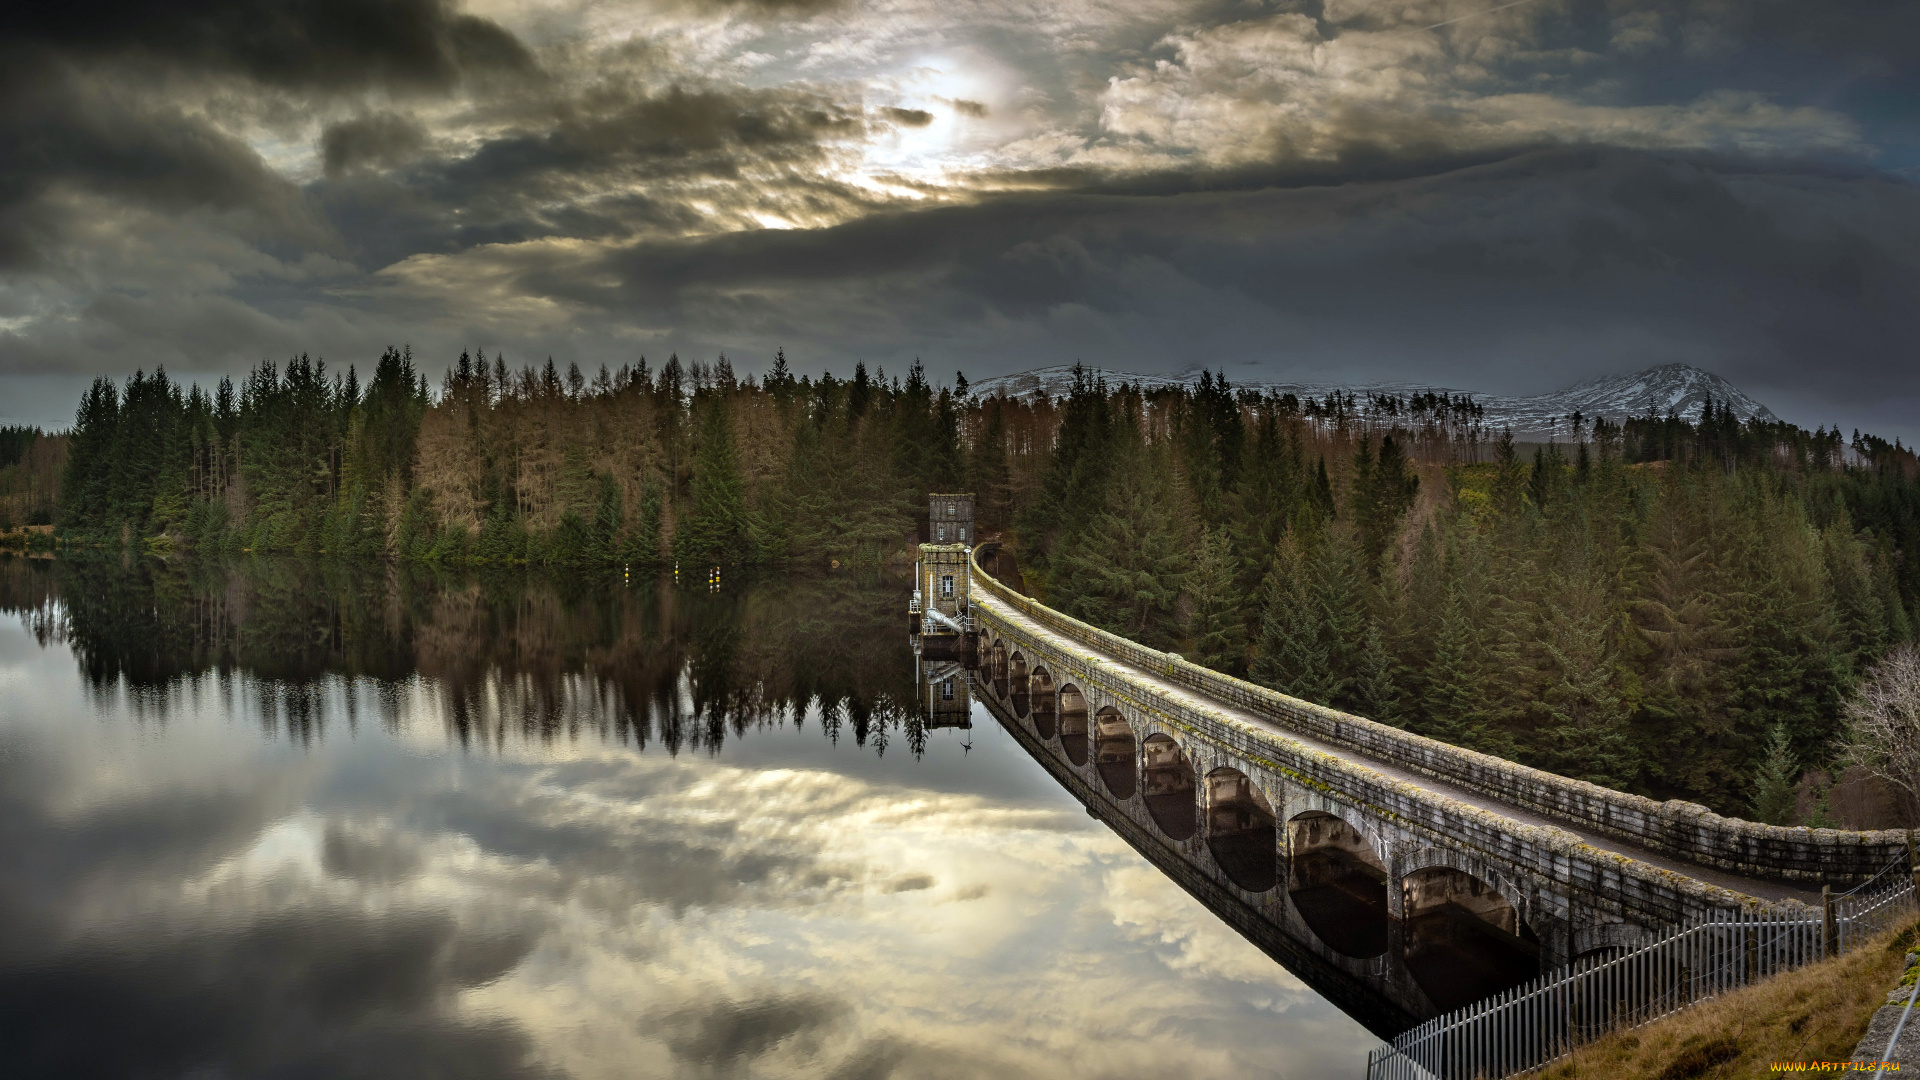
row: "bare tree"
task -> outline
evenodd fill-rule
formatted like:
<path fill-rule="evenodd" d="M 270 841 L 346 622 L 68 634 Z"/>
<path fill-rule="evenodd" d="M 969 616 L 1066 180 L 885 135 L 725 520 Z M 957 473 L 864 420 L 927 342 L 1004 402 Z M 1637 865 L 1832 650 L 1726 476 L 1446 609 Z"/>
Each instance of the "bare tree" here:
<path fill-rule="evenodd" d="M 1846 728 L 1841 749 L 1846 761 L 1863 768 L 1903 794 L 1909 811 L 1920 804 L 1920 646 L 1910 643 L 1895 648 L 1872 668 L 1845 706 Z"/>

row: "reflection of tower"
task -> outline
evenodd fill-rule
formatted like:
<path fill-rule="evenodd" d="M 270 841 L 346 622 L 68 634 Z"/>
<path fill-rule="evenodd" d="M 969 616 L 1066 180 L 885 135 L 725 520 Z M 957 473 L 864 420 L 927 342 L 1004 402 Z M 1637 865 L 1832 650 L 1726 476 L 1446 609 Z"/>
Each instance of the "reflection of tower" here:
<path fill-rule="evenodd" d="M 910 620 L 920 653 L 930 658 L 962 659 L 969 653 L 973 634 L 970 612 L 970 549 L 975 536 L 973 516 L 974 496 L 969 493 L 931 493 L 929 497 L 929 542 L 919 545 L 914 593 L 910 602 Z"/>
<path fill-rule="evenodd" d="M 948 659 L 929 659 L 923 655 L 917 666 L 917 680 L 928 728 L 970 728 L 971 702 L 967 675 L 960 661 Z"/>

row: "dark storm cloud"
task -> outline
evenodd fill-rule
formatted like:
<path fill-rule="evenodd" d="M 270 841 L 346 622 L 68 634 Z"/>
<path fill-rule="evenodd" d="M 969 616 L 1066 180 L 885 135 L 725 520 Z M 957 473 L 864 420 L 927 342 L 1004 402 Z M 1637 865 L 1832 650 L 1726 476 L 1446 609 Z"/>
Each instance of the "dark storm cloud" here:
<path fill-rule="evenodd" d="M 49 809 L 74 781 L 59 759 L 18 734 L 0 735 L 0 816 L 10 827 L 0 833 L 0 857 L 9 871 L 0 877 L 0 919 L 10 930 L 0 937 L 0 950 L 60 937 L 64 913 L 81 906 L 91 890 L 139 881 L 197 875 L 243 848 L 256 836 L 260 822 L 288 806 L 288 798 L 269 784 L 149 795 L 136 793 L 77 814 L 56 814 Z"/>
<path fill-rule="evenodd" d="M 1687 268 L 1715 276 L 1747 268 L 1807 288 L 1833 267 L 1870 260 L 1875 294 L 1897 292 L 1912 264 L 1891 247 L 1830 223 L 1823 238 L 1802 237 L 1794 215 L 1815 209 L 1745 197 L 1742 184 L 1827 187 L 1844 206 L 1860 178 L 1712 158 L 1613 151 L 1544 151 L 1465 169 L 1372 184 L 1263 186 L 1248 190 L 1175 192 L 1146 182 L 1147 193 L 1061 192 L 990 199 L 975 206 L 875 215 L 829 230 L 758 232 L 673 244 L 646 244 L 618 263 L 632 296 L 836 278 L 851 283 L 920 273 L 1011 310 L 1030 313 L 1069 300 L 1122 310 L 1133 301 L 1084 276 L 1121 268 L 1130 257 L 1167 262 L 1213 286 L 1241 282 L 1284 302 L 1278 287 L 1311 286 L 1310 278 L 1262 283 L 1246 275 L 1297 266 L 1364 266 L 1369 277 L 1399 265 L 1396 276 L 1490 282 L 1597 281 L 1618 270 L 1656 270 L 1680 258 Z M 1896 204 L 1912 195 L 1897 184 L 1881 185 Z"/>
<path fill-rule="evenodd" d="M 365 263 L 376 268 L 421 251 L 442 251 L 538 238 L 678 234 L 740 224 L 742 214 L 760 208 L 799 215 L 830 214 L 841 218 L 865 197 L 819 175 L 832 142 L 860 135 L 866 124 L 859 110 L 823 94 L 799 90 L 669 89 L 656 93 L 629 82 L 597 85 L 588 92 L 547 100 L 530 116 L 459 156 L 421 161 L 380 179 L 336 176 L 311 192 L 333 226 Z M 344 144 L 363 139 L 358 130 L 340 137 Z"/>
<path fill-rule="evenodd" d="M 979 1075 L 1007 1069 L 1005 1063 L 977 1057 L 950 1046 L 911 1043 L 897 1037 L 860 1038 L 849 1022 L 856 1013 L 850 1002 L 816 992 L 767 991 L 685 1005 L 639 1022 L 643 1031 L 663 1038 L 672 1056 L 706 1076 L 739 1076 L 792 1071 L 792 1063 L 833 1062 L 824 1073 L 843 1080 L 883 1080 L 902 1071 L 938 1075 Z"/>
<path fill-rule="evenodd" d="M 641 1026 L 661 1032 L 673 1056 L 709 1072 L 725 1074 L 738 1070 L 789 1038 L 804 1040 L 837 1023 L 851 1011 L 845 1003 L 820 994 L 773 994 L 741 1000 L 727 1000 L 682 1008 Z"/>
<path fill-rule="evenodd" d="M 640 1021 L 641 1031 L 663 1038 L 672 1057 L 706 1076 L 745 1076 L 797 1071 L 811 1064 L 839 1080 L 879 1080 L 900 1074 L 965 1076 L 1020 1071 L 992 1057 L 992 1049 L 912 1042 L 897 1036 L 861 1038 L 852 1021 L 856 1014 L 850 1002 L 821 993 L 770 990 L 688 1004 Z"/>
<path fill-rule="evenodd" d="M 1492 390 L 1534 389 L 1657 360 L 1689 360 L 1829 408 L 1846 392 L 1791 373 L 1836 352 L 1877 390 L 1860 408 L 1920 399 L 1896 374 L 1912 321 L 1887 299 L 1913 282 L 1911 190 L 1863 166 L 1919 167 L 1920 6 L 1885 0 L 1808 7 L 1774 0 L 1550 0 L 1491 12 L 1459 0 L 1356 5 L 1191 3 L 1169 10 L 1090 4 L 864 5 L 861 0 L 672 0 L 609 31 L 608 9 L 502 13 L 514 31 L 443 0 L 236 0 L 210 4 L 113 2 L 0 11 L 0 185 L 0 362 L 13 370 L 228 369 L 291 350 L 369 358 L 387 341 L 411 340 L 428 356 L 471 342 L 596 362 L 647 349 L 810 352 L 826 362 L 939 355 L 978 374 L 1086 357 L 1150 369 L 1260 359 L 1271 374 L 1337 369 L 1354 378 L 1429 377 Z M 1585 146 L 1659 151 L 1591 155 Z"/>
<path fill-rule="evenodd" d="M 497 978 L 520 963 L 531 943 L 515 938 L 473 939 L 446 916 L 311 910 L 132 939 L 33 944 L 0 957 L 0 1039 L 8 1048 L 10 1075 L 26 1077 L 216 1074 L 394 1077 L 441 1075 L 481 1078 L 535 1076 L 529 1039 L 512 1022 L 463 1022 L 450 1009 L 451 994 Z"/>
<path fill-rule="evenodd" d="M 445 88 L 465 73 L 526 70 L 532 66 L 531 54 L 510 33 L 491 21 L 455 12 L 444 0 L 73 0 L 63 3 L 17 3 L 0 8 L 0 39 L 10 51 L 44 50 L 79 59 L 114 57 L 150 58 L 200 71 L 230 72 L 270 86 L 339 90 L 376 85 L 400 88 Z"/>
<path fill-rule="evenodd" d="M 536 1075 L 528 1037 L 512 1022 L 470 1022 L 455 1016 L 454 994 L 498 978 L 518 965 L 535 943 L 531 931 L 473 933 L 443 913 L 371 913 L 322 901 L 263 914 L 128 918 L 145 891 L 190 879 L 248 847 L 289 796 L 266 775 L 256 791 L 174 791 L 95 801 L 85 810 L 53 809 L 74 781 L 51 756 L 17 738 L 0 748 L 0 856 L 9 872 L 0 878 L 0 913 L 10 930 L 0 937 L 0 1045 L 7 1046 L 9 1075 L 28 1077 L 216 1074 L 513 1077 Z M 105 926 L 83 924 L 81 914 L 96 903 L 109 903 L 117 918 Z"/>
<path fill-rule="evenodd" d="M 589 266 L 530 263 L 518 270 L 523 288 L 682 327 L 712 343 L 785 342 L 871 358 L 921 355 L 940 367 L 1023 366 L 1082 358 L 1116 367 L 1152 371 L 1257 358 L 1268 376 L 1365 362 L 1376 375 L 1553 389 L 1568 366 L 1617 370 L 1671 360 L 1698 362 L 1762 387 L 1791 385 L 1794 371 L 1817 362 L 1837 386 L 1871 387 L 1884 400 L 1913 399 L 1919 377 L 1908 360 L 1920 321 L 1908 299 L 1920 289 L 1920 191 L 1907 184 L 1843 171 L 1680 154 L 1564 150 L 1540 152 L 1433 176 L 1362 184 L 1144 196 L 1062 193 L 1012 196 L 969 207 L 870 216 L 830 230 L 744 233 L 679 244 L 643 244 Z M 616 288 L 581 287 L 611 274 Z"/>
<path fill-rule="evenodd" d="M 815 160 L 822 139 L 859 133 L 861 117 L 823 96 L 789 91 L 704 91 L 675 88 L 656 96 L 632 87 L 596 87 L 592 94 L 561 103 L 542 125 L 489 140 L 474 152 L 422 177 L 431 188 L 452 195 L 482 188 L 552 195 L 558 186 L 591 191 L 594 177 L 617 173 L 639 179 L 737 174 L 744 159 Z"/>
<path fill-rule="evenodd" d="M 931 124 L 934 118 L 932 113 L 924 110 L 892 107 L 883 107 L 880 112 L 893 123 L 908 127 L 925 127 Z"/>
<path fill-rule="evenodd" d="M 489 21 L 458 13 L 441 0 L 234 0 L 224 3 L 105 0 L 100 2 L 0 4 L 0 143 L 9 149 L 0 159 L 0 268 L 35 265 L 60 246 L 67 233 L 61 212 L 43 200 L 68 188 L 170 213 L 190 208 L 245 209 L 276 239 L 320 248 L 330 244 L 324 229 L 307 220 L 297 188 L 263 162 L 254 150 L 192 109 L 180 108 L 179 85 L 231 76 L 277 90 L 325 94 L 377 88 L 388 91 L 445 91 L 467 74 L 518 74 L 533 70 L 531 55 L 512 35 Z M 330 172 L 391 158 L 405 149 L 407 122 L 385 114 L 330 129 L 325 154 Z"/>
<path fill-rule="evenodd" d="M 1694 12 L 1730 16 L 1728 30 L 1769 45 L 1781 45 L 1841 62 L 1843 75 L 1854 77 L 1880 77 L 1901 74 L 1900 70 L 1920 61 L 1920 7 L 1903 0 L 1852 0 L 1811 9 L 1789 0 L 1770 0 L 1725 8 L 1696 3 Z M 1660 12 L 1666 5 L 1650 3 L 1644 9 Z"/>
<path fill-rule="evenodd" d="M 365 165 L 386 166 L 404 161 L 422 148 L 426 140 L 425 129 L 414 120 L 387 111 L 329 125 L 321 137 L 322 155 L 326 174 L 332 179 L 351 169 Z"/>
<path fill-rule="evenodd" d="M 270 169 L 244 144 L 202 119 L 147 100 L 126 88 L 87 80 L 60 66 L 16 68 L 0 75 L 0 165 L 0 269 L 38 263 L 61 240 L 67 224 L 62 211 L 41 202 L 49 194 L 72 190 L 120 203 L 175 213 L 191 209 L 246 212 L 253 229 L 299 242 L 320 243 L 325 232 L 308 218 L 296 187 Z"/>

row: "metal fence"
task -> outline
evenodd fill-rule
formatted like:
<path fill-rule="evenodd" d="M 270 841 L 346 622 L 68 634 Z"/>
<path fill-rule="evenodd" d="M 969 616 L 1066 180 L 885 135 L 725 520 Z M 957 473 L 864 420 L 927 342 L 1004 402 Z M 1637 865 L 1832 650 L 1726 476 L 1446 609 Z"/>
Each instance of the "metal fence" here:
<path fill-rule="evenodd" d="M 1492 997 L 1429 1020 L 1383 1044 L 1369 1055 L 1368 1080 L 1497 1080 L 1537 1067 L 1610 1030 L 1636 1026 L 1773 975 L 1850 949 L 1912 917 L 1920 908 L 1910 859 L 1902 858 L 1847 894 L 1828 897 L 1820 909 L 1765 909 L 1729 912 L 1674 931 L 1659 940 L 1618 956 L 1586 958 Z"/>

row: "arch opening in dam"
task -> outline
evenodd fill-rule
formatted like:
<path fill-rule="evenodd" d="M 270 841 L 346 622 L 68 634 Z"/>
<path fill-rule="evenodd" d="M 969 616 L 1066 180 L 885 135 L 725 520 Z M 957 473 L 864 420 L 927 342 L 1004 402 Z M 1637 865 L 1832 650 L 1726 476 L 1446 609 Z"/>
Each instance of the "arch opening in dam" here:
<path fill-rule="evenodd" d="M 1029 693 L 1032 721 L 1036 731 L 1044 741 L 1054 736 L 1057 715 L 1057 694 L 1052 674 L 1044 666 L 1036 666 L 1029 678 Z"/>
<path fill-rule="evenodd" d="M 1062 709 L 1059 714 L 1059 737 L 1062 749 L 1069 761 L 1076 767 L 1086 766 L 1088 759 L 1088 718 L 1084 698 L 1080 698 L 1079 707 L 1072 710 Z"/>
<path fill-rule="evenodd" d="M 1197 832 L 1196 788 L 1197 776 L 1187 756 L 1172 737 L 1157 732 L 1143 741 L 1143 792 L 1149 813 L 1155 823 L 1168 838 L 1184 842 Z"/>
<path fill-rule="evenodd" d="M 1025 656 L 1017 650 L 1011 653 L 1007 681 L 1010 688 L 1011 701 L 1016 715 L 1023 719 L 1028 718 L 1030 709 L 1029 668 Z"/>
<path fill-rule="evenodd" d="M 989 663 L 989 680 L 996 695 L 1004 699 L 1008 691 L 1008 662 L 1007 651 L 1003 641 L 996 639 L 993 643 L 988 657 Z"/>
<path fill-rule="evenodd" d="M 1247 775 L 1232 767 L 1221 767 L 1208 774 L 1206 789 L 1206 831 L 1208 848 L 1224 873 L 1236 885 L 1250 892 L 1267 892 L 1279 882 L 1277 819 L 1269 801 Z"/>
<path fill-rule="evenodd" d="M 1096 770 L 1106 791 L 1118 799 L 1130 799 L 1136 790 L 1137 741 L 1132 727 L 1118 710 L 1106 705 L 1096 713 L 1094 755 Z M 1084 717 L 1085 706 L 1082 700 L 1081 711 Z"/>
<path fill-rule="evenodd" d="M 1309 929 L 1333 951 L 1349 957 L 1365 959 L 1384 955 L 1389 945 L 1388 873 L 1383 861 L 1359 830 L 1336 815 L 1318 810 L 1299 813 L 1289 821 L 1289 898 Z"/>
<path fill-rule="evenodd" d="M 1407 872 L 1401 881 L 1403 912 L 1403 960 L 1413 979 L 1443 1013 L 1487 997 L 1537 976 L 1540 969 L 1539 941 L 1522 921 L 1514 904 L 1487 882 L 1466 871 L 1445 865 L 1424 867 Z"/>

